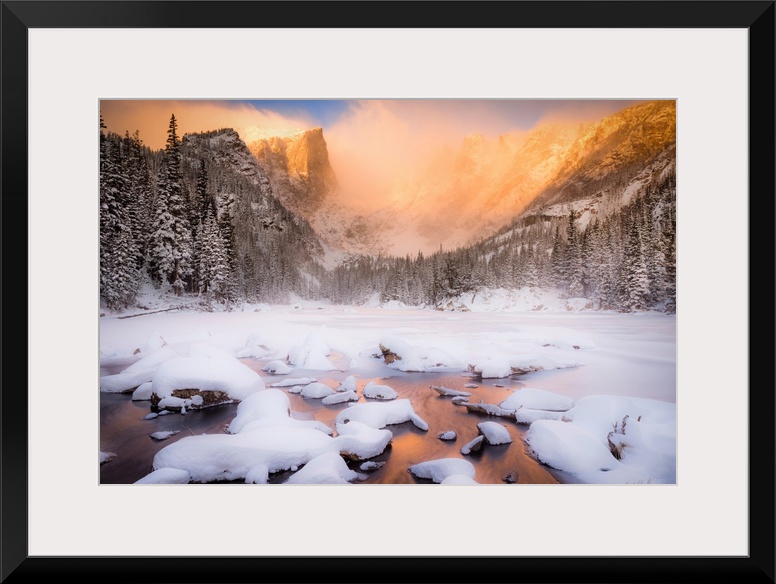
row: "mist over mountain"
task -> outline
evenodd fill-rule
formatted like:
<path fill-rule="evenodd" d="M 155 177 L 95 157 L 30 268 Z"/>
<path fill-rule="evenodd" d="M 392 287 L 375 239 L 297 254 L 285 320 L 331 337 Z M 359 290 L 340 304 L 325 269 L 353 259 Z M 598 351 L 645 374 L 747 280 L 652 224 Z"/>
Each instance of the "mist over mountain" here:
<path fill-rule="evenodd" d="M 493 140 L 479 134 L 467 135 L 456 148 L 437 150 L 426 163 L 418 164 L 411 175 L 399 175 L 378 210 L 361 215 L 342 205 L 343 198 L 327 153 L 323 131 L 318 128 L 289 136 L 268 138 L 252 143 L 250 148 L 271 179 L 278 197 L 288 208 L 307 219 L 319 235 L 331 245 L 353 253 L 406 254 L 467 245 L 499 230 L 527 211 L 537 214 L 543 207 L 606 194 L 610 203 L 614 192 L 620 192 L 661 154 L 672 153 L 675 142 L 675 101 L 658 101 L 634 106 L 593 123 L 547 122 L 525 133 L 504 134 Z"/>
<path fill-rule="evenodd" d="M 390 189 L 381 195 L 377 211 L 359 213 L 346 203 L 353 195 L 344 192 L 331 161 L 323 128 L 254 136 L 249 146 L 231 127 L 177 137 L 175 116 L 171 117 L 167 147 L 159 152 L 145 147 L 139 137 L 101 132 L 101 297 L 107 307 L 131 305 L 141 285 L 149 284 L 179 294 L 195 294 L 206 306 L 243 301 L 285 301 L 293 295 L 355 305 L 374 299 L 446 308 L 459 306 L 463 296 L 487 289 L 558 288 L 566 298 L 588 298 L 592 308 L 633 311 L 657 308 L 673 311 L 675 296 L 676 109 L 674 101 L 656 101 L 633 106 L 592 123 L 547 122 L 527 131 L 490 138 L 476 133 L 462 138 L 459 144 L 429 152 L 410 173 L 398 173 Z"/>
<path fill-rule="evenodd" d="M 326 203 L 329 194 L 338 188 L 336 176 L 329 160 L 327 146 L 323 136 L 323 131 L 321 127 L 308 130 L 299 131 L 287 136 L 275 136 L 259 139 L 248 145 L 250 151 L 266 171 L 275 188 L 278 197 L 288 209 L 302 216 L 313 213 Z"/>

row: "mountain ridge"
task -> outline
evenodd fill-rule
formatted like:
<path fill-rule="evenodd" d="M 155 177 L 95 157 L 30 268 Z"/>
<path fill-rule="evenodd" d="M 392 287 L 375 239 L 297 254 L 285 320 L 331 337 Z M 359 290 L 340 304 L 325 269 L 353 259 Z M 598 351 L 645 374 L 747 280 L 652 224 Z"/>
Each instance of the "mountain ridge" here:
<path fill-rule="evenodd" d="M 523 134 L 503 134 L 494 141 L 476 133 L 463 137 L 457 148 L 441 153 L 412 177 L 397 181 L 382 207 L 368 214 L 357 214 L 341 204 L 336 173 L 329 160 L 323 129 L 319 127 L 286 136 L 267 138 L 253 142 L 249 148 L 270 177 L 278 197 L 287 207 L 305 218 L 322 239 L 346 252 L 372 254 L 396 253 L 401 254 L 467 245 L 499 230 L 525 213 L 536 214 L 542 207 L 566 203 L 623 188 L 660 155 L 676 147 L 676 103 L 670 100 L 660 100 L 632 106 L 594 122 L 580 123 L 546 122 Z"/>

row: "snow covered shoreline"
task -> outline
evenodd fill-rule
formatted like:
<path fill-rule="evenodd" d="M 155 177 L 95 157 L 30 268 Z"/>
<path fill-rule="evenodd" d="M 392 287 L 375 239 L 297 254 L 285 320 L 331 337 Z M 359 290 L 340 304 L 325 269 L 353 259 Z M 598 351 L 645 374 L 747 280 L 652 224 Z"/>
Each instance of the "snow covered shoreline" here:
<path fill-rule="evenodd" d="M 117 374 L 102 374 L 103 391 L 121 391 L 121 383 L 151 386 L 168 404 L 175 401 L 176 376 L 185 375 L 179 389 L 196 386 L 196 370 L 211 362 L 218 374 L 202 383 L 203 391 L 233 386 L 236 400 L 247 404 L 251 396 L 269 390 L 314 401 L 325 399 L 343 413 L 362 406 L 395 408 L 404 402 L 409 409 L 397 419 L 429 426 L 398 393 L 391 391 L 390 382 L 375 381 L 361 396 L 366 380 L 385 379 L 395 375 L 423 376 L 425 372 L 468 375 L 511 393 L 499 406 L 519 413 L 517 421 L 487 417 L 500 423 L 520 425 L 526 431 L 525 447 L 537 460 L 575 476 L 578 482 L 607 483 L 675 482 L 676 316 L 658 313 L 610 314 L 593 312 L 553 313 L 447 312 L 409 308 L 353 307 L 301 304 L 251 307 L 243 312 L 160 312 L 128 319 L 116 315 L 100 317 L 100 361 L 105 369 L 136 361 Z M 391 426 L 374 422 L 374 413 L 365 418 L 349 416 L 346 422 L 299 424 L 286 416 L 262 415 L 235 436 L 173 436 L 153 469 L 187 470 L 192 480 L 216 480 L 218 476 L 264 482 L 264 472 L 249 465 L 250 459 L 273 472 L 285 468 L 299 472 L 314 460 L 324 457 L 292 482 L 357 482 L 359 473 L 351 474 L 330 453 L 349 454 L 352 460 L 366 460 L 382 453 L 391 440 Z M 233 469 L 205 470 L 199 462 L 183 464 L 206 452 L 222 461 L 237 443 L 244 453 L 246 445 L 256 453 Z M 258 381 L 243 373 L 239 384 L 233 384 L 239 358 L 269 361 L 272 371 L 250 372 Z M 297 442 L 293 463 L 286 464 L 278 449 Z M 169 470 L 146 480 L 153 483 L 168 475 L 179 481 L 182 473 Z M 428 427 L 431 442 L 442 443 L 434 437 L 447 427 Z M 388 344 L 399 358 L 388 361 L 384 351 Z M 346 375 L 358 380 L 357 391 L 343 381 Z M 442 395 L 439 407 L 458 408 Z M 186 394 L 189 409 L 202 402 Z M 589 446 L 579 450 L 580 432 Z M 270 458 L 263 454 L 268 446 L 275 449 Z M 606 457 L 611 469 L 603 470 L 602 457 Z M 484 421 L 481 415 L 471 414 L 473 421 Z M 386 387 L 374 392 L 375 382 Z M 391 419 L 387 411 L 377 418 Z M 426 384 L 429 394 L 439 395 Z"/>

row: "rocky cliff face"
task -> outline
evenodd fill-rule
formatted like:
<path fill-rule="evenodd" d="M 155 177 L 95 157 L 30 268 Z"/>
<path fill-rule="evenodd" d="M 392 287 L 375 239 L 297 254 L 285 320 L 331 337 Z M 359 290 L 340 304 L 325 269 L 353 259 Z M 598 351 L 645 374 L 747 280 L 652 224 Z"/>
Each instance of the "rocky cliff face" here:
<path fill-rule="evenodd" d="M 335 173 L 330 164 L 327 147 L 322 128 L 315 128 L 283 137 L 278 136 L 261 139 L 250 143 L 248 147 L 275 185 L 277 195 L 289 209 L 304 216 L 319 209 L 338 185 Z"/>

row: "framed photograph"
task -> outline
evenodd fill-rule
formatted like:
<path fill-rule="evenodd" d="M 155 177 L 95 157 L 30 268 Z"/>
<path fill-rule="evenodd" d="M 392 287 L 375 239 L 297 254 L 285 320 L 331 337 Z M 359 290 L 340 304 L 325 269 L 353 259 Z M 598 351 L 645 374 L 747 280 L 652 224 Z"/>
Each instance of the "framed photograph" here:
<path fill-rule="evenodd" d="M 413 575 L 432 581 L 634 582 L 639 581 L 774 582 L 774 395 L 749 368 L 774 354 L 750 318 L 773 302 L 774 2 L 498 2 L 428 4 L 433 20 L 415 3 L 187 2 L 6 2 L 2 5 L 2 155 L 7 275 L 6 304 L 27 307 L 26 343 L 6 337 L 6 355 L 25 352 L 28 391 L 20 397 L 10 366 L 2 398 L 2 582 L 34 582 L 68 574 L 83 581 L 116 581 L 242 582 L 276 571 L 293 581 L 395 581 Z M 344 26 L 354 8 L 379 11 L 379 27 L 367 17 Z M 26 254 L 15 254 L 18 224 L 26 225 Z"/>

